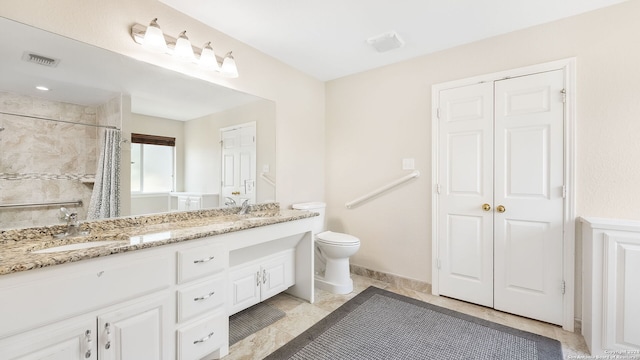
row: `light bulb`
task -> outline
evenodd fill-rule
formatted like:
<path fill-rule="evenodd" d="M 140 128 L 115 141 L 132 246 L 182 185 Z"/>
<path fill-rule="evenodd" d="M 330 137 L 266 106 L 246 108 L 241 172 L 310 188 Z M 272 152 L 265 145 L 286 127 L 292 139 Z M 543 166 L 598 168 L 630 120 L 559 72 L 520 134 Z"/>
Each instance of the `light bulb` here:
<path fill-rule="evenodd" d="M 193 51 L 192 45 L 186 35 L 186 31 L 182 31 L 178 37 L 176 43 L 174 50 L 174 56 L 183 61 L 195 61 L 195 57 Z"/>
<path fill-rule="evenodd" d="M 237 67 L 235 61 L 235 60 L 232 55 L 232 52 L 229 52 L 225 57 L 220 71 L 223 76 L 231 78 L 236 78 L 239 76 Z"/>
<path fill-rule="evenodd" d="M 145 32 L 144 37 L 142 43 L 143 47 L 156 52 L 167 52 L 167 45 L 165 40 L 164 35 L 157 22 L 157 17 L 151 21 Z"/>
<path fill-rule="evenodd" d="M 209 69 L 219 71 L 220 69 L 219 65 L 216 58 L 215 52 L 211 46 L 211 42 L 207 42 L 203 47 L 200 57 L 199 61 L 199 65 L 206 69 Z"/>

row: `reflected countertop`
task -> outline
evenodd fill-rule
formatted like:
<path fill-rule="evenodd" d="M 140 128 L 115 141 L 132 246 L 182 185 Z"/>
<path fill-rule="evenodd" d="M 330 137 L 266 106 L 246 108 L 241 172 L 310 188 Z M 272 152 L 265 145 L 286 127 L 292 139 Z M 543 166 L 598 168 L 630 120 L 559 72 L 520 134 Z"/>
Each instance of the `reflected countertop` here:
<path fill-rule="evenodd" d="M 88 235 L 59 238 L 53 236 L 65 231 L 64 225 L 8 230 L 0 230 L 0 275 L 9 274 L 39 268 L 169 244 L 212 236 L 317 216 L 313 212 L 297 210 L 281 210 L 278 203 L 250 205 L 249 214 L 239 216 L 237 208 L 218 209 L 182 212 L 91 221 L 81 224 L 81 231 L 88 231 Z M 59 246 L 96 241 L 112 241 L 105 245 L 82 249 L 45 253 L 32 253 L 35 251 Z"/>

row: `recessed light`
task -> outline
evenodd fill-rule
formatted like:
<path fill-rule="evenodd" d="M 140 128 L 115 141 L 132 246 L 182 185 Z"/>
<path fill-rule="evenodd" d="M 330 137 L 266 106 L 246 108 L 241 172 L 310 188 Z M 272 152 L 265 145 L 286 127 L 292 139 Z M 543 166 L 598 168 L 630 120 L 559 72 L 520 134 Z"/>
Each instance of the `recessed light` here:
<path fill-rule="evenodd" d="M 36 86 L 36 89 L 42 91 L 49 91 L 50 89 L 48 87 L 42 86 Z"/>

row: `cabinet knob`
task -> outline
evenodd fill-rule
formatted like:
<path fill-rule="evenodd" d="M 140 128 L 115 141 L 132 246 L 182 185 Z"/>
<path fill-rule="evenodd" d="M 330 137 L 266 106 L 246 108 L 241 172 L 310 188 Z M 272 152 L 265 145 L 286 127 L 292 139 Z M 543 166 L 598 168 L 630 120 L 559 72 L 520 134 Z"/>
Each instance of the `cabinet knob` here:
<path fill-rule="evenodd" d="M 482 209 L 485 211 L 490 211 L 491 209 L 491 208 L 490 204 L 485 203 L 485 204 L 482 205 Z"/>
<path fill-rule="evenodd" d="M 92 341 L 91 330 L 86 330 L 85 335 L 85 340 L 86 338 L 85 344 L 86 348 L 85 355 L 84 353 L 85 358 L 90 358 L 92 354 L 91 350 L 92 346 Z"/>
<path fill-rule="evenodd" d="M 502 205 L 500 205 L 496 207 L 496 210 L 500 213 L 504 213 L 506 210 L 506 208 Z"/>
<path fill-rule="evenodd" d="M 106 350 L 110 349 L 111 345 L 111 330 L 110 323 L 106 322 L 105 325 L 106 338 L 107 342 L 106 341 L 105 348 Z"/>

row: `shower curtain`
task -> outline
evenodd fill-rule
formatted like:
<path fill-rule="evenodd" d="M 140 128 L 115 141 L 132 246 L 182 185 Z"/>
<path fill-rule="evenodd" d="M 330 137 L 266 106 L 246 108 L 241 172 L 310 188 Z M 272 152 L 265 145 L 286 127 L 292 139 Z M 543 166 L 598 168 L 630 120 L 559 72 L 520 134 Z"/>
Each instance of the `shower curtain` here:
<path fill-rule="evenodd" d="M 114 129 L 105 129 L 104 134 L 103 143 L 96 173 L 96 177 L 88 210 L 87 218 L 92 219 L 111 218 L 119 216 L 120 198 L 119 190 L 120 168 L 120 144 L 121 134 L 120 130 Z"/>

